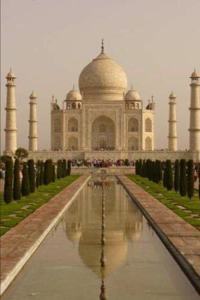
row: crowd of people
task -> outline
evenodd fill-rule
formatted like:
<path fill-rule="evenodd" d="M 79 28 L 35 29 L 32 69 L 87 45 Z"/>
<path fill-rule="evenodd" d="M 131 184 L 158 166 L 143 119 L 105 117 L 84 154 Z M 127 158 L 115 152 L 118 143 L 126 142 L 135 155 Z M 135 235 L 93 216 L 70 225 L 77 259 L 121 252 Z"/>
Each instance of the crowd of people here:
<path fill-rule="evenodd" d="M 104 160 L 106 159 L 91 159 L 83 160 L 78 159 L 80 160 L 73 160 L 71 161 L 72 165 L 72 167 L 93 167 L 97 168 L 110 167 L 130 166 L 134 166 L 134 161 L 130 161 L 127 159 L 112 160 L 110 159 Z"/>

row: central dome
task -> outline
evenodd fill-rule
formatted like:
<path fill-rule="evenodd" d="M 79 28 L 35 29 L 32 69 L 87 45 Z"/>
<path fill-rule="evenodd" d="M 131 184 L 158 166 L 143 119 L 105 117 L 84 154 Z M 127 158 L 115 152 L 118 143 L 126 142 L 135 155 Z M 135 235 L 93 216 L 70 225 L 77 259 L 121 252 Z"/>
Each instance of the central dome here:
<path fill-rule="evenodd" d="M 113 59 L 108 56 L 102 51 L 100 55 L 99 55 L 88 64 L 82 71 L 79 77 L 79 86 L 83 99 L 90 100 L 124 100 L 124 95 L 127 89 L 127 77 L 124 71 L 120 65 L 116 63 Z"/>

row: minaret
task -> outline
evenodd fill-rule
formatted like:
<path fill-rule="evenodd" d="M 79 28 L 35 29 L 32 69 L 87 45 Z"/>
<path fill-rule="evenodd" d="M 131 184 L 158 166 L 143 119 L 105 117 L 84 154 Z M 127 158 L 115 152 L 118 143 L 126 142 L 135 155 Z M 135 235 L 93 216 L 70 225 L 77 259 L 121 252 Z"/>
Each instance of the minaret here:
<path fill-rule="evenodd" d="M 15 87 L 16 87 L 15 80 L 16 78 L 11 69 L 10 70 L 6 77 L 7 81 L 6 85 L 7 89 L 7 96 L 6 109 L 5 107 L 6 113 L 6 119 L 5 138 L 5 154 L 11 155 L 14 154 L 17 148 L 17 137 L 16 116 L 16 106 Z"/>
<path fill-rule="evenodd" d="M 173 92 L 172 92 L 169 97 L 169 119 L 168 121 L 169 125 L 168 146 L 168 150 L 173 151 L 177 151 L 177 128 L 176 111 L 176 97 Z"/>
<path fill-rule="evenodd" d="M 195 69 L 190 78 L 191 78 L 191 82 L 190 87 L 191 85 L 191 90 L 190 111 L 190 119 L 189 138 L 190 151 L 200 151 L 200 75 L 198 75 Z"/>
<path fill-rule="evenodd" d="M 38 149 L 38 143 L 37 126 L 37 100 L 36 102 L 37 97 L 35 93 L 33 91 L 30 96 L 30 100 L 29 105 L 30 103 L 30 110 L 29 127 L 29 151 L 37 151 Z"/>

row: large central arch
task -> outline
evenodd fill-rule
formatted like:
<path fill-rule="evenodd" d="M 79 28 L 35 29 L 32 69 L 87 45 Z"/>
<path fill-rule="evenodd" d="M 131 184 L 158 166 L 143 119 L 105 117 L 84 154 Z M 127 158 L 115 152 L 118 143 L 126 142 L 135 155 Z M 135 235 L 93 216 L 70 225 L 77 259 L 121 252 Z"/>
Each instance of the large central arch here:
<path fill-rule="evenodd" d="M 113 121 L 113 120 L 106 116 L 100 116 L 95 119 L 92 125 L 91 142 L 92 150 L 114 150 L 115 148 L 115 135 L 116 137 L 115 130 L 115 125 Z"/>

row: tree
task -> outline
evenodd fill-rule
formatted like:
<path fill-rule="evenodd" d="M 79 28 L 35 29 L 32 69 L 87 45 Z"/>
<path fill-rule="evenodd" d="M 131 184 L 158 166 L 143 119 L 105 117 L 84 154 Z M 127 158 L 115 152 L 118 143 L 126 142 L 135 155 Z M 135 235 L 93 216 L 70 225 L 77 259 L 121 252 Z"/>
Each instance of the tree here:
<path fill-rule="evenodd" d="M 65 159 L 63 159 L 62 162 L 62 178 L 64 178 L 67 174 L 67 164 Z"/>
<path fill-rule="evenodd" d="M 36 187 L 38 188 L 40 184 L 40 173 L 41 169 L 40 164 L 40 160 L 38 160 L 36 166 Z"/>
<path fill-rule="evenodd" d="M 198 189 L 199 193 L 199 200 L 200 198 L 200 162 L 198 165 L 198 171 L 197 171 L 199 183 Z"/>
<path fill-rule="evenodd" d="M 4 200 L 6 203 L 10 203 L 12 201 L 13 197 L 13 189 L 12 191 L 13 183 L 13 162 L 11 157 L 5 161 L 5 174 L 4 191 Z"/>
<path fill-rule="evenodd" d="M 163 164 L 163 185 L 166 189 L 167 187 L 167 173 L 166 164 L 167 163 Z"/>
<path fill-rule="evenodd" d="M 1 156 L 0 157 L 0 164 L 4 164 L 5 166 L 6 161 L 10 159 L 11 157 L 7 155 L 3 155 Z"/>
<path fill-rule="evenodd" d="M 57 177 L 58 179 L 62 178 L 62 162 L 63 161 L 59 160 L 57 162 Z"/>
<path fill-rule="evenodd" d="M 181 159 L 180 162 L 180 181 L 179 188 L 180 194 L 181 196 L 185 196 L 187 192 L 187 185 L 186 170 L 186 161 L 183 159 Z"/>
<path fill-rule="evenodd" d="M 56 178 L 55 168 L 55 164 L 52 164 L 52 182 L 55 182 Z"/>
<path fill-rule="evenodd" d="M 30 192 L 29 177 L 27 164 L 25 161 L 23 164 L 23 168 L 22 173 L 23 175 L 21 189 L 22 195 L 25 196 L 29 195 Z"/>
<path fill-rule="evenodd" d="M 168 190 L 172 190 L 173 186 L 173 176 L 172 169 L 171 160 L 167 160 L 166 163 L 166 187 Z"/>
<path fill-rule="evenodd" d="M 71 160 L 68 160 L 67 165 L 67 169 L 69 177 L 71 174 Z"/>
<path fill-rule="evenodd" d="M 160 160 L 156 160 L 155 164 L 156 172 L 156 182 L 159 183 L 162 179 L 162 165 Z"/>
<path fill-rule="evenodd" d="M 35 173 L 35 168 L 34 161 L 35 160 L 32 159 L 28 160 L 28 171 L 29 179 L 30 187 L 30 191 L 31 193 L 35 192 L 35 187 L 36 185 L 35 178 L 36 180 L 35 176 L 36 178 Z"/>
<path fill-rule="evenodd" d="M 20 200 L 21 198 L 21 190 L 20 173 L 20 164 L 19 159 L 15 159 L 14 170 L 14 175 L 13 192 L 13 199 L 16 200 Z"/>
<path fill-rule="evenodd" d="M 180 181 L 180 165 L 179 160 L 177 160 L 175 161 L 174 172 L 174 188 L 177 193 L 179 191 Z"/>
<path fill-rule="evenodd" d="M 24 159 L 28 157 L 28 151 L 26 149 L 22 148 L 18 148 L 15 152 L 15 156 L 20 160 L 22 161 Z"/>
<path fill-rule="evenodd" d="M 42 160 L 40 163 L 40 174 L 39 179 L 40 185 L 43 185 L 44 183 L 44 163 Z"/>
<path fill-rule="evenodd" d="M 53 164 L 51 159 L 47 159 L 45 162 L 44 167 L 44 184 L 48 185 L 51 181 L 52 183 L 53 175 Z"/>
<path fill-rule="evenodd" d="M 194 194 L 194 171 L 193 160 L 189 160 L 187 163 L 187 194 L 190 200 L 191 200 Z"/>

